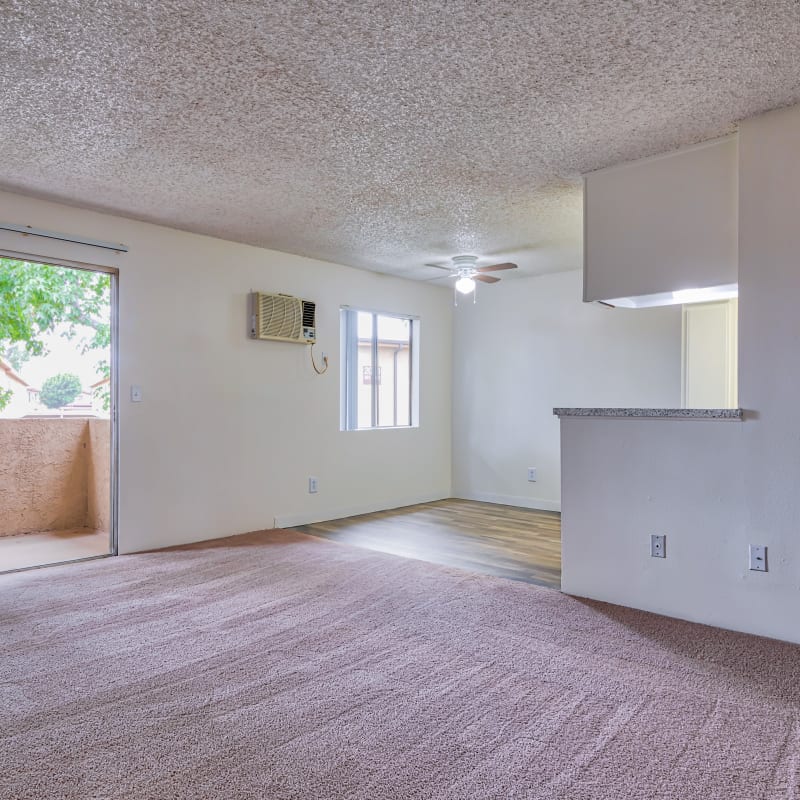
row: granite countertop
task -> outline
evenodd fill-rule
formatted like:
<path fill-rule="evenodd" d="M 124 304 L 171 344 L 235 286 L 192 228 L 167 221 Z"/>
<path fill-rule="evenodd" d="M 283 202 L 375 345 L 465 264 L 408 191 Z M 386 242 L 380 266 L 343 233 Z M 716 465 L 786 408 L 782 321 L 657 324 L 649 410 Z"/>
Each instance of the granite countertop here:
<path fill-rule="evenodd" d="M 743 420 L 743 410 L 739 408 L 735 409 L 677 409 L 655 408 L 554 408 L 553 412 L 555 416 L 562 417 L 649 418 L 702 419 Z"/>

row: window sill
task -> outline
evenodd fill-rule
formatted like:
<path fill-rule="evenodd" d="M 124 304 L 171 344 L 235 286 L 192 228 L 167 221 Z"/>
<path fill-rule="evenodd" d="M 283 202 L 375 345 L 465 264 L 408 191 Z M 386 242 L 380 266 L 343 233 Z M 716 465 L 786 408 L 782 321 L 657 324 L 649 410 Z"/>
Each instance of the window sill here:
<path fill-rule="evenodd" d="M 364 432 L 387 431 L 391 431 L 412 430 L 419 429 L 419 424 L 413 424 L 415 425 L 395 426 L 386 426 L 363 428 L 355 428 L 351 429 L 347 428 L 340 428 L 340 432 Z"/>

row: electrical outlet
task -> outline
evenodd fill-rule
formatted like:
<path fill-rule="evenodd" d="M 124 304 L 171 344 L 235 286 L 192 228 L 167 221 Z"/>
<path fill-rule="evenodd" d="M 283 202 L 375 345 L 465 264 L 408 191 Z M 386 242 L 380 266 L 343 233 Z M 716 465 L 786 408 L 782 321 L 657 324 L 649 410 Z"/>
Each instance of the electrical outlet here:
<path fill-rule="evenodd" d="M 537 482 L 537 470 L 533 467 L 529 467 L 527 470 L 527 480 L 530 482 Z"/>
<path fill-rule="evenodd" d="M 767 554 L 767 547 L 763 545 L 759 545 L 749 544 L 749 569 L 752 571 L 768 571 Z"/>
<path fill-rule="evenodd" d="M 650 538 L 650 556 L 656 558 L 666 558 L 666 536 L 654 534 Z"/>
<path fill-rule="evenodd" d="M 319 482 L 317 477 L 309 477 L 308 482 L 308 493 L 318 493 L 318 486 Z"/>

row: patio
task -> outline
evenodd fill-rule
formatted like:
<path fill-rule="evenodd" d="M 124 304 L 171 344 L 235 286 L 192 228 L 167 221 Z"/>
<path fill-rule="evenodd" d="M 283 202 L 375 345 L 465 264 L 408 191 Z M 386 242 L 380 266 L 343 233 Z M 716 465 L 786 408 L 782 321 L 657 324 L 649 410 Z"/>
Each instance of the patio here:
<path fill-rule="evenodd" d="M 4 571 L 101 555 L 109 553 L 110 509 L 110 421 L 102 419 L 0 419 L 0 571 Z"/>

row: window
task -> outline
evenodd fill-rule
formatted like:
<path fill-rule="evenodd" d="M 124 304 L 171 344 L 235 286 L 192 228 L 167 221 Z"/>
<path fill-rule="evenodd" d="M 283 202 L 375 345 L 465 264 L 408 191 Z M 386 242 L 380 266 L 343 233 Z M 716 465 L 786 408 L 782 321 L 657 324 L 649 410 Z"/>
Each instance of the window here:
<path fill-rule="evenodd" d="M 419 333 L 419 320 L 410 317 L 344 308 L 341 312 L 342 342 L 342 430 L 349 430 L 400 427 L 410 427 L 417 424 L 418 393 L 417 388 L 417 345 Z"/>

